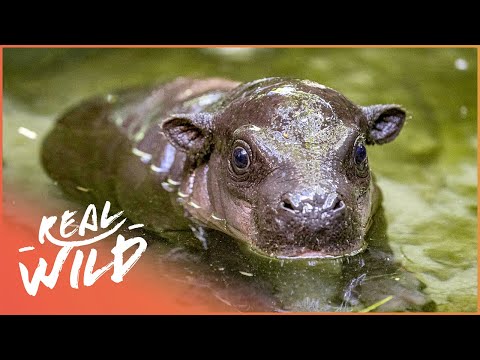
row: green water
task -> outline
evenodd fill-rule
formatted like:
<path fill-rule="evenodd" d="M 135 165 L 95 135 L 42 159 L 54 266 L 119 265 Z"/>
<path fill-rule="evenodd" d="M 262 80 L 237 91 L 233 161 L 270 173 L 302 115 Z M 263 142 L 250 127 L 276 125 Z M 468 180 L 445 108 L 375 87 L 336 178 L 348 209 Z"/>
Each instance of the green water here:
<path fill-rule="evenodd" d="M 369 148 L 370 165 L 384 194 L 384 206 L 389 243 L 397 259 L 427 287 L 423 291 L 436 302 L 438 311 L 477 311 L 477 123 L 476 94 L 477 62 L 476 49 L 165 49 L 5 49 L 3 54 L 4 64 L 3 132 L 4 188 L 3 202 L 6 215 L 14 216 L 14 190 L 20 191 L 25 198 L 45 201 L 60 208 L 70 204 L 45 175 L 39 165 L 38 153 L 41 140 L 53 123 L 54 118 L 69 106 L 88 96 L 117 88 L 171 79 L 177 76 L 207 76 L 226 77 L 241 81 L 271 76 L 287 76 L 313 80 L 339 90 L 354 102 L 363 105 L 378 103 L 399 103 L 408 110 L 408 120 L 399 137 L 390 144 Z M 31 139 L 18 133 L 19 126 L 36 132 L 37 138 Z"/>

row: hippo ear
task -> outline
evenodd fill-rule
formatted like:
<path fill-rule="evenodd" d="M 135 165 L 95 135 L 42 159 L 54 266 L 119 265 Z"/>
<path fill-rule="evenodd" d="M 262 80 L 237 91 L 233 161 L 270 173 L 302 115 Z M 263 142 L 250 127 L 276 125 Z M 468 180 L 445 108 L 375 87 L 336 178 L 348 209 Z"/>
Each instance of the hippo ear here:
<path fill-rule="evenodd" d="M 169 117 L 163 121 L 160 125 L 165 135 L 172 144 L 178 149 L 186 153 L 195 159 L 202 159 L 211 152 L 212 138 L 212 131 L 213 115 L 206 113 L 196 113 L 192 114 L 176 114 Z"/>
<path fill-rule="evenodd" d="M 406 114 L 405 110 L 398 105 L 389 104 L 387 105 L 375 105 L 364 107 L 362 109 L 368 121 L 369 129 L 367 135 L 367 144 L 383 144 L 391 141 L 395 139 L 401 130 L 405 120 Z"/>

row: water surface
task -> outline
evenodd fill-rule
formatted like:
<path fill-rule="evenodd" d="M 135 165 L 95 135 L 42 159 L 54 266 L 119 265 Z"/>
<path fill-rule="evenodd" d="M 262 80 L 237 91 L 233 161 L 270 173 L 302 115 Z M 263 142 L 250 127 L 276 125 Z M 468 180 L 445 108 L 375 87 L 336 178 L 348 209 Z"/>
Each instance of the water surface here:
<path fill-rule="evenodd" d="M 363 105 L 379 103 L 399 103 L 408 110 L 408 120 L 399 137 L 393 143 L 369 148 L 370 165 L 384 194 L 384 208 L 388 241 L 395 257 L 404 267 L 426 285 L 423 291 L 435 301 L 438 311 L 477 311 L 477 118 L 476 99 L 477 57 L 475 49 L 448 49 L 128 49 L 4 49 L 3 148 L 3 203 L 6 216 L 18 216 L 14 210 L 19 192 L 26 199 L 46 201 L 52 208 L 65 209 L 74 206 L 48 179 L 39 165 L 39 150 L 42 139 L 60 113 L 83 98 L 117 88 L 172 79 L 177 76 L 220 76 L 242 81 L 271 76 L 287 76 L 313 80 L 339 90 L 354 102 Z M 194 255 L 184 255 L 180 260 L 197 282 L 199 278 L 212 288 L 212 293 L 240 310 L 281 309 L 267 286 L 259 286 L 246 276 L 231 280 L 228 285 L 216 285 L 220 266 L 185 259 Z M 285 290 L 276 289 L 282 304 L 288 303 L 293 310 L 318 309 L 318 300 L 308 296 L 287 295 Z M 152 248 L 158 261 L 169 261 L 182 251 L 168 245 L 155 244 Z M 184 279 L 187 275 L 182 272 L 174 276 Z M 37 135 L 19 130 L 22 126 Z"/>

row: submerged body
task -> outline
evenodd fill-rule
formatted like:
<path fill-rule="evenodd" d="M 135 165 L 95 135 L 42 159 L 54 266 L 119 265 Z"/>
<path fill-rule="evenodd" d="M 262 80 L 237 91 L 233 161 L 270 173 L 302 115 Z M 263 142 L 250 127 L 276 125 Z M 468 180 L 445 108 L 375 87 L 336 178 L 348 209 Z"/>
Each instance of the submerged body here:
<path fill-rule="evenodd" d="M 222 232 L 264 255 L 280 258 L 328 258 L 354 255 L 366 248 L 365 235 L 382 198 L 369 169 L 365 145 L 382 144 L 395 139 L 403 125 L 406 112 L 396 105 L 357 106 L 335 90 L 307 80 L 276 78 L 263 79 L 244 84 L 216 78 L 199 80 L 181 78 L 172 82 L 149 88 L 129 90 L 90 99 L 63 115 L 45 140 L 42 155 L 43 164 L 47 172 L 69 194 L 80 200 L 92 203 L 111 202 L 131 219 L 164 236 L 177 231 L 198 231 L 203 227 Z"/>

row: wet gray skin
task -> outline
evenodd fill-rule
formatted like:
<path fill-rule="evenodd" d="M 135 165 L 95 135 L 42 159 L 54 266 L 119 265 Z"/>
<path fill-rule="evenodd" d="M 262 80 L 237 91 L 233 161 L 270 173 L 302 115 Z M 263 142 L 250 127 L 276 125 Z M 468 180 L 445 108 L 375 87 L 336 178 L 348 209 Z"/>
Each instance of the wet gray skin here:
<path fill-rule="evenodd" d="M 42 161 L 47 172 L 68 194 L 82 201 L 99 204 L 109 201 L 131 219 L 168 238 L 179 238 L 173 233 L 193 230 L 199 240 L 196 246 L 209 247 L 201 231 L 207 228 L 229 235 L 251 250 L 268 257 L 287 259 L 304 258 L 334 258 L 358 254 L 368 246 L 364 238 L 381 201 L 381 194 L 369 169 L 365 146 L 389 142 L 397 136 L 404 122 L 405 111 L 396 105 L 357 106 L 335 90 L 310 81 L 280 78 L 267 78 L 240 85 L 233 81 L 218 79 L 197 80 L 181 78 L 172 82 L 151 88 L 132 89 L 88 100 L 66 113 L 43 142 Z"/>

